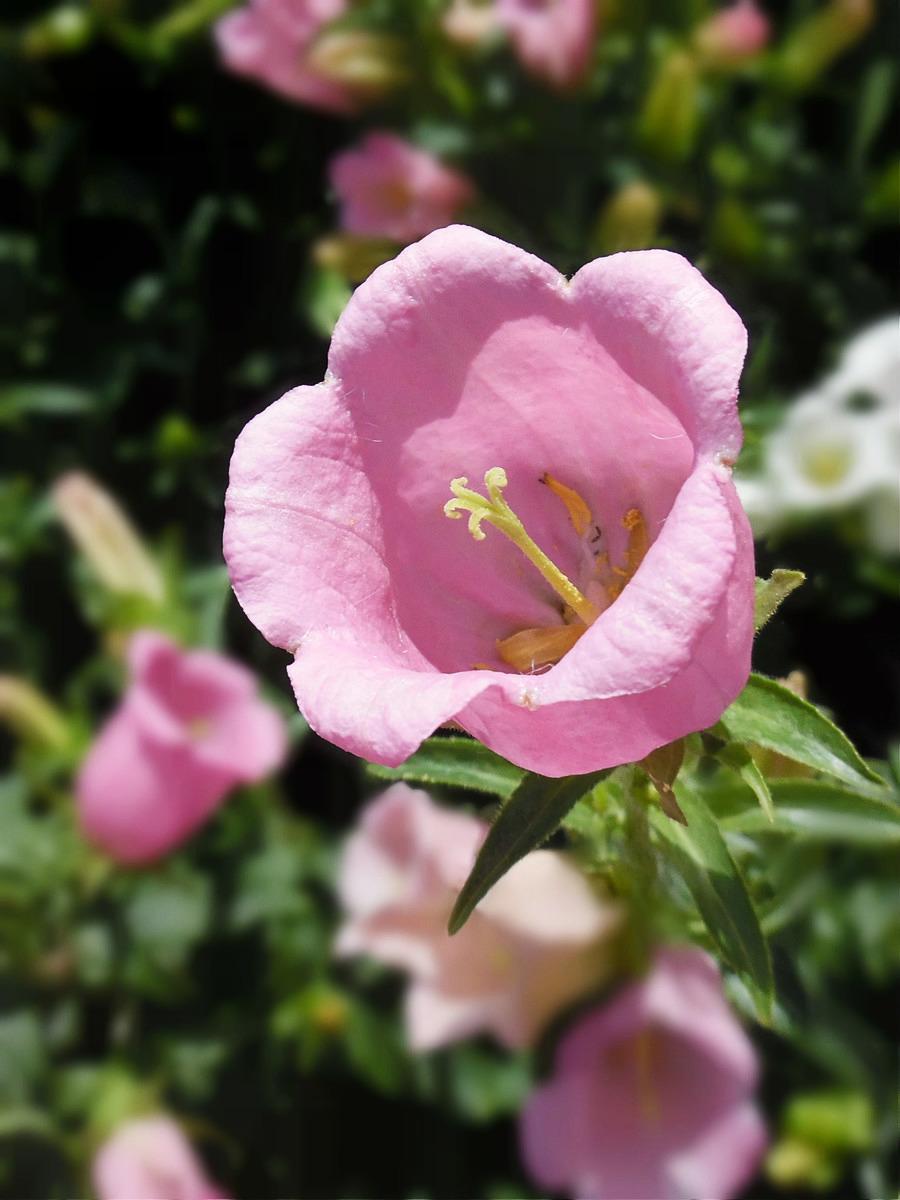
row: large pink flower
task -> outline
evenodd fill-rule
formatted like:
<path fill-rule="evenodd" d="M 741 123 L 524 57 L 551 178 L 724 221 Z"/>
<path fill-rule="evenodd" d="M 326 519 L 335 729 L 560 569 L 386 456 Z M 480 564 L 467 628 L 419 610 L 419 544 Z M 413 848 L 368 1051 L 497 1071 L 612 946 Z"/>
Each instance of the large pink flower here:
<path fill-rule="evenodd" d="M 580 81 L 590 64 L 596 32 L 596 0 L 496 0 L 496 17 L 498 25 L 506 31 L 517 55 L 527 69 L 536 76 L 557 87 L 567 87 Z"/>
<path fill-rule="evenodd" d="M 450 938 L 446 926 L 453 904 L 488 829 L 474 817 L 436 807 L 427 794 L 397 783 L 368 807 L 346 847 L 339 872 L 339 893 L 349 917 L 337 940 L 339 954 L 363 953 L 409 972 L 414 980 L 407 995 L 407 1022 L 411 1046 L 420 1051 L 482 1031 L 491 1031 L 510 1048 L 531 1044 L 553 1015 L 609 977 L 611 957 L 605 944 L 620 920 L 618 908 L 598 902 L 583 876 L 559 852 L 537 850 L 513 866 L 479 905 L 460 933 Z"/>
<path fill-rule="evenodd" d="M 99 1149 L 93 1160 L 92 1173 L 94 1187 L 100 1200 L 227 1200 L 226 1192 L 208 1176 L 178 1124 L 168 1116 L 160 1114 L 124 1122 Z"/>
<path fill-rule="evenodd" d="M 554 1075 L 533 1095 L 520 1120 L 522 1153 L 528 1169 L 543 1187 L 573 1195 L 578 1200 L 671 1200 L 735 1196 L 754 1174 L 766 1144 L 765 1128 L 751 1097 L 758 1076 L 755 1051 L 726 1003 L 716 963 L 695 947 L 661 951 L 650 976 L 620 992 L 611 1003 L 580 1020 L 563 1038 L 557 1052 Z"/>
<path fill-rule="evenodd" d="M 286 750 L 286 731 L 279 713 L 258 698 L 256 680 L 247 669 L 213 652 L 200 650 L 187 653 L 156 632 L 142 630 L 131 639 L 128 656 L 132 682 L 122 702 L 103 727 L 82 766 L 76 787 L 80 823 L 86 835 L 120 862 L 137 863 L 152 860 L 178 845 L 204 823 L 235 785 L 258 780 L 282 763 Z"/>
<path fill-rule="evenodd" d="M 360 147 L 344 151 L 335 157 L 330 166 L 330 178 L 341 204 L 341 225 L 346 231 L 356 234 L 391 238 L 403 242 L 412 241 L 452 222 L 459 210 L 473 199 L 474 189 L 466 176 L 445 166 L 432 156 L 391 133 L 371 132 Z"/>
<path fill-rule="evenodd" d="M 252 78 L 292 100 L 339 113 L 352 112 L 357 104 L 352 90 L 317 70 L 306 58 L 315 41 L 327 25 L 344 14 L 347 8 L 347 0 L 252 0 L 249 5 L 226 14 L 215 25 L 215 35 L 223 62 L 232 72 Z"/>
<path fill-rule="evenodd" d="M 590 263 L 568 281 L 550 266 L 512 246 L 465 226 L 433 232 L 379 269 L 357 290 L 336 326 L 325 383 L 293 390 L 249 423 L 236 444 L 226 505 L 225 550 L 238 600 L 266 638 L 296 654 L 289 671 L 300 707 L 320 735 L 355 753 L 392 766 L 404 760 L 434 729 L 452 719 L 515 764 L 554 777 L 641 759 L 655 748 L 715 722 L 747 681 L 753 629 L 753 542 L 730 475 L 742 439 L 735 398 L 747 337 L 738 316 L 692 266 L 676 254 L 655 250 L 619 254 Z M 476 485 L 486 473 L 495 506 L 481 518 L 506 522 L 478 541 L 444 512 L 469 505 L 477 533 L 479 499 L 460 477 Z M 526 557 L 522 528 L 546 556 L 540 567 Z M 522 525 L 501 515 L 506 500 Z"/>

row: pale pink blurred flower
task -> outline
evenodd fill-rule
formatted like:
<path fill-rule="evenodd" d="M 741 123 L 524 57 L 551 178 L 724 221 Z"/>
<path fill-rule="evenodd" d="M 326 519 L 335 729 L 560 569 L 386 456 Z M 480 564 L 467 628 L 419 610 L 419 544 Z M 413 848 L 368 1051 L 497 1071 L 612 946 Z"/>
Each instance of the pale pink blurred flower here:
<path fill-rule="evenodd" d="M 611 1002 L 581 1018 L 562 1038 L 557 1051 L 553 1076 L 536 1091 L 522 1114 L 520 1128 L 522 1154 L 527 1168 L 542 1187 L 575 1196 L 575 1200 L 687 1200 L 698 1197 L 733 1198 L 751 1178 L 766 1147 L 766 1130 L 752 1097 L 759 1073 L 755 1051 L 727 1003 L 717 965 L 703 951 L 687 947 L 660 951 L 649 976 L 619 992 Z"/>
<path fill-rule="evenodd" d="M 595 0 L 496 0 L 496 19 L 499 26 L 506 31 L 517 55 L 527 70 L 555 87 L 564 88 L 577 84 L 584 77 L 591 60 L 597 28 L 597 9 Z"/>
<path fill-rule="evenodd" d="M 395 766 L 436 729 L 452 719 L 506 759 L 554 778 L 639 760 L 660 746 L 715 722 L 747 682 L 753 633 L 753 545 L 730 473 L 742 439 L 735 398 L 747 337 L 737 314 L 685 259 L 660 249 L 625 253 L 590 262 L 569 281 L 539 259 L 474 229 L 455 226 L 432 233 L 377 269 L 355 292 L 336 325 L 324 384 L 295 389 L 254 419 L 236 443 L 226 504 L 225 552 L 238 600 L 267 638 L 296 655 L 289 672 L 301 710 L 318 733 L 355 754 Z M 444 512 L 465 476 L 496 489 L 508 472 L 507 503 L 550 565 L 528 561 L 519 541 L 492 527 L 479 542 Z M 562 590 L 585 614 L 575 618 Z"/>
<path fill-rule="evenodd" d="M 341 227 L 349 233 L 391 238 L 408 243 L 451 223 L 460 209 L 473 200 L 474 188 L 464 175 L 443 165 L 431 155 L 390 133 L 371 132 L 361 146 L 338 153 L 330 165 L 330 179 L 341 204 Z"/>
<path fill-rule="evenodd" d="M 178 1124 L 168 1116 L 159 1114 L 127 1121 L 119 1126 L 112 1135 L 98 1150 L 92 1163 L 92 1181 L 99 1200 L 228 1200 L 227 1193 L 206 1174 L 203 1166 Z"/>
<path fill-rule="evenodd" d="M 76 785 L 79 820 L 86 836 L 119 861 L 132 864 L 149 861 L 173 849 L 203 824 L 236 785 L 259 780 L 279 766 L 287 753 L 284 721 L 272 707 L 258 698 L 256 679 L 247 669 L 217 653 L 204 650 L 186 652 L 155 631 L 140 631 L 131 639 L 127 655 L 132 679 L 123 700 L 101 730 L 81 768 Z"/>
<path fill-rule="evenodd" d="M 510 1048 L 532 1044 L 553 1015 L 606 979 L 611 971 L 610 937 L 619 923 L 619 909 L 596 899 L 582 874 L 559 852 L 537 850 L 516 864 L 494 887 L 459 933 L 450 938 L 446 925 L 456 897 L 488 828 L 473 817 L 436 806 L 427 794 L 397 783 L 366 809 L 359 826 L 347 843 L 340 867 L 338 889 L 349 918 L 337 938 L 337 953 L 345 955 L 362 953 L 407 971 L 412 977 L 406 1008 L 410 1044 L 419 1051 L 487 1030 Z"/>
<path fill-rule="evenodd" d="M 284 96 L 300 103 L 339 113 L 349 113 L 355 109 L 357 101 L 353 90 L 315 67 L 308 59 L 324 29 L 347 11 L 347 0 L 251 0 L 250 5 L 229 12 L 216 23 L 215 36 L 224 65 L 234 73 L 252 78 Z"/>
<path fill-rule="evenodd" d="M 770 33 L 770 21 L 766 14 L 758 8 L 754 0 L 736 0 L 736 2 L 715 12 L 696 29 L 694 36 L 694 44 L 705 65 L 718 69 L 731 69 L 755 58 L 768 44 Z"/>
<path fill-rule="evenodd" d="M 452 0 L 442 17 L 442 26 L 448 38 L 464 46 L 475 46 L 499 29 L 496 13 L 496 0 Z"/>

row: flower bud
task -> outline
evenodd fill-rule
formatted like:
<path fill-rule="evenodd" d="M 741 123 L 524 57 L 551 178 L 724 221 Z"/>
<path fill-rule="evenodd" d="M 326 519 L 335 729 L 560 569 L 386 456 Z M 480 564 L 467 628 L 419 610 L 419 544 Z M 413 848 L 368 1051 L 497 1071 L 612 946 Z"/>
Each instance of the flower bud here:
<path fill-rule="evenodd" d="M 57 749 L 63 748 L 69 740 L 69 731 L 63 716 L 38 690 L 25 680 L 11 675 L 0 675 L 0 718 L 21 738 L 46 748 Z"/>
<path fill-rule="evenodd" d="M 30 58 L 40 58 L 80 52 L 91 40 L 94 32 L 93 20 L 87 8 L 74 4 L 65 4 L 45 14 L 28 26 L 22 33 L 21 48 L 24 55 Z"/>
<path fill-rule="evenodd" d="M 694 47 L 703 66 L 712 70 L 727 71 L 732 70 L 755 58 L 765 47 L 769 40 L 770 24 L 768 17 L 758 8 L 754 0 L 737 0 L 737 2 L 716 12 L 698 26 L 694 33 L 693 40 Z"/>
<path fill-rule="evenodd" d="M 603 255 L 629 250 L 647 249 L 654 245 L 663 209 L 663 199 L 658 191 L 643 181 L 637 180 L 624 186 L 608 200 L 598 216 L 591 239 L 591 251 Z"/>
<path fill-rule="evenodd" d="M 306 57 L 306 66 L 315 73 L 347 88 L 361 98 L 376 99 L 408 83 L 410 78 L 405 43 L 399 38 L 364 30 L 342 30 L 326 33 L 316 41 Z"/>
<path fill-rule="evenodd" d="M 161 603 L 165 596 L 165 584 L 161 573 L 145 548 L 131 522 L 109 493 L 85 473 L 73 471 L 59 479 L 53 489 L 52 495 L 60 519 L 101 582 L 112 592 L 143 596 L 155 603 Z"/>
<path fill-rule="evenodd" d="M 853 46 L 864 34 L 873 20 L 875 11 L 873 0 L 831 0 L 825 6 L 794 28 L 782 47 L 779 63 L 779 73 L 784 82 L 801 90 L 813 83 L 843 53 Z"/>
<path fill-rule="evenodd" d="M 362 282 L 379 266 L 395 256 L 398 250 L 398 243 L 388 239 L 343 233 L 320 239 L 313 247 L 313 255 L 315 263 L 323 268 L 336 271 L 352 283 Z"/>
<path fill-rule="evenodd" d="M 698 94 L 698 72 L 694 58 L 683 50 L 675 49 L 667 54 L 660 64 L 657 74 L 645 99 L 638 123 L 638 135 L 641 142 L 661 159 L 676 161 L 684 160 L 692 149 L 699 121 Z"/>

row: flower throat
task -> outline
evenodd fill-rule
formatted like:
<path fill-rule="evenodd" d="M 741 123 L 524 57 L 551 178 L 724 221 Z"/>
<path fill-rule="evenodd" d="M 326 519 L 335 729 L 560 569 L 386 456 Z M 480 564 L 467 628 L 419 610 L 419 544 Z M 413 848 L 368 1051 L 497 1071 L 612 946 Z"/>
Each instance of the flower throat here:
<path fill-rule="evenodd" d="M 519 548 L 564 602 L 562 624 L 521 630 L 496 642 L 497 652 L 502 661 L 524 673 L 555 665 L 604 611 L 579 590 L 531 538 L 503 495 L 509 481 L 504 468 L 494 467 L 485 472 L 484 481 L 487 497 L 469 488 L 466 476 L 453 479 L 449 486 L 454 495 L 444 506 L 445 515 L 457 520 L 467 511 L 469 531 L 478 542 L 485 539 L 482 522 L 492 524 Z M 621 522 L 630 537 L 625 554 L 626 568 L 610 567 L 608 552 L 594 554 L 594 575 L 601 584 L 608 606 L 615 600 L 637 569 L 648 548 L 646 524 L 638 509 L 630 509 Z M 544 473 L 540 479 L 565 505 L 576 532 L 582 539 L 595 528 L 590 507 L 577 492 Z"/>

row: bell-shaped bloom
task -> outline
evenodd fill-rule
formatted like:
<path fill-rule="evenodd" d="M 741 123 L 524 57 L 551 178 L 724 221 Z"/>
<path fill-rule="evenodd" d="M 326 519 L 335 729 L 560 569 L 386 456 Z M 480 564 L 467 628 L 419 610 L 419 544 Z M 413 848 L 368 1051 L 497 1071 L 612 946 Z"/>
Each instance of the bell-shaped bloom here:
<path fill-rule="evenodd" d="M 598 259 L 568 280 L 539 259 L 474 229 L 453 226 L 429 235 L 374 272 L 356 291 L 336 325 L 325 383 L 293 390 L 249 423 L 236 443 L 226 504 L 225 551 L 238 601 L 268 640 L 296 654 L 289 671 L 300 708 L 320 735 L 356 754 L 394 766 L 436 729 L 451 719 L 508 760 L 548 776 L 561 776 L 639 760 L 661 745 L 714 723 L 747 681 L 753 632 L 753 541 L 730 474 L 742 440 L 735 399 L 747 335 L 736 313 L 685 259 L 651 249 Z"/>
<path fill-rule="evenodd" d="M 591 60 L 596 34 L 597 5 L 593 0 L 512 0 L 495 0 L 496 23 L 507 33 L 517 56 L 529 72 L 556 88 L 566 88 L 578 83 L 584 77 Z"/>
<path fill-rule="evenodd" d="M 476 909 L 463 929 L 452 937 L 446 932 L 450 912 L 487 831 L 487 825 L 470 816 L 435 806 L 427 794 L 397 783 L 368 807 L 345 849 L 339 873 L 339 892 L 348 917 L 336 943 L 338 954 L 364 954 L 408 972 L 413 979 L 407 995 L 407 1031 L 413 1049 L 425 1050 L 486 1030 L 510 1048 L 532 1044 L 553 1015 L 606 980 L 611 970 L 610 936 L 619 924 L 619 909 L 596 899 L 584 877 L 560 852 L 537 850 L 513 866 Z"/>
<path fill-rule="evenodd" d="M 610 1003 L 580 1019 L 563 1037 L 557 1050 L 553 1075 L 533 1095 L 521 1116 L 520 1139 L 525 1165 L 542 1187 L 584 1200 L 688 1200 L 698 1197 L 733 1198 L 752 1177 L 767 1143 L 764 1125 L 752 1098 L 758 1071 L 755 1051 L 727 1004 L 717 966 L 707 955 L 693 947 L 661 951 L 649 976 L 619 992 Z"/>
<path fill-rule="evenodd" d="M 338 154 L 330 164 L 330 179 L 341 205 L 341 227 L 349 233 L 394 239 L 401 242 L 410 242 L 451 223 L 461 209 L 473 200 L 474 188 L 464 175 L 443 165 L 431 155 L 390 133 L 374 132 L 368 135 L 362 145 Z"/>
<path fill-rule="evenodd" d="M 235 786 L 259 780 L 279 766 L 286 755 L 286 728 L 278 712 L 258 697 L 255 677 L 244 667 L 216 653 L 203 650 L 186 652 L 155 631 L 140 631 L 129 642 L 128 660 L 132 681 L 122 701 L 102 729 L 82 765 L 76 785 L 79 821 L 86 836 L 117 860 L 131 864 L 150 861 L 176 847 L 205 822 Z"/>
<path fill-rule="evenodd" d="M 770 34 L 770 22 L 765 13 L 760 10 L 754 0 L 735 0 L 735 2 L 717 11 L 704 21 L 695 31 L 693 41 L 704 65 L 716 70 L 729 70 L 740 66 L 758 56 L 768 43 Z"/>
<path fill-rule="evenodd" d="M 353 90 L 320 69 L 310 59 L 318 39 L 329 24 L 343 15 L 347 8 L 347 0 L 253 0 L 249 5 L 228 13 L 215 24 L 215 36 L 223 63 L 232 72 L 254 79 L 276 92 L 299 103 L 339 113 L 353 112 L 357 102 Z"/>
<path fill-rule="evenodd" d="M 97 1151 L 92 1164 L 92 1181 L 99 1200 L 228 1200 L 226 1192 L 210 1178 L 178 1124 L 166 1115 L 157 1114 L 124 1122 Z"/>

